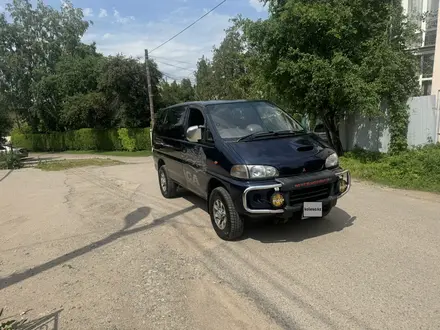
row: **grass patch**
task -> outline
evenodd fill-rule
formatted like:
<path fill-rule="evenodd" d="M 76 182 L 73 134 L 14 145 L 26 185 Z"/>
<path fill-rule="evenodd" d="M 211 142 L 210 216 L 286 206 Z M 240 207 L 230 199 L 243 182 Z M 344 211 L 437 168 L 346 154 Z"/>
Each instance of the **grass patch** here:
<path fill-rule="evenodd" d="M 110 156 L 131 157 L 144 157 L 151 156 L 152 154 L 151 150 L 133 151 L 132 152 L 128 151 L 92 151 L 94 150 L 88 151 L 81 151 L 74 150 L 70 151 L 66 151 L 62 153 L 71 154 L 92 154 Z"/>
<path fill-rule="evenodd" d="M 357 178 L 367 180 L 396 188 L 415 190 L 440 193 L 440 144 L 436 144 L 418 148 L 400 153 L 395 155 L 375 153 L 362 150 L 355 150 L 351 152 L 347 152 L 341 159 L 341 163 L 342 167 L 350 170 L 352 175 Z"/>
<path fill-rule="evenodd" d="M 69 169 L 74 168 L 90 166 L 110 166 L 124 164 L 124 163 L 116 160 L 108 159 L 92 158 L 94 159 L 76 159 L 68 160 L 50 161 L 40 162 L 36 167 L 44 171 L 60 171 Z"/>

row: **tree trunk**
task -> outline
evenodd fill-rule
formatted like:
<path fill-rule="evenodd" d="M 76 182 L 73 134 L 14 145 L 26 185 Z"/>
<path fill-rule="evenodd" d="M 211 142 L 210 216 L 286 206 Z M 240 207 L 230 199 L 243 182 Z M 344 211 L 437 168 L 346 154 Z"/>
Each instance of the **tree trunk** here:
<path fill-rule="evenodd" d="M 340 138 L 340 134 L 338 122 L 333 114 L 329 114 L 325 116 L 324 117 L 324 121 L 327 137 L 330 143 L 338 155 L 338 156 L 342 156 L 344 152 Z"/>

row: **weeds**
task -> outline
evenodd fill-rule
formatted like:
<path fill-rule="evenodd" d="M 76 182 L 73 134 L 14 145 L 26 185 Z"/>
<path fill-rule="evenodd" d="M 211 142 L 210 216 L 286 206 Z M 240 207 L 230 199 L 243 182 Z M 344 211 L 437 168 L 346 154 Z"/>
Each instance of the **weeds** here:
<path fill-rule="evenodd" d="M 5 152 L 0 154 L 0 169 L 15 169 L 20 168 L 24 165 L 20 157 L 11 151 L 9 152 Z"/>
<path fill-rule="evenodd" d="M 89 159 L 64 160 L 56 161 L 41 161 L 37 164 L 36 168 L 46 171 L 57 171 L 66 170 L 72 168 L 91 166 L 107 166 L 124 164 L 125 163 L 115 160 L 110 159 L 94 158 Z"/>
<path fill-rule="evenodd" d="M 440 193 L 440 144 L 433 144 L 422 147 L 419 147 L 406 151 L 395 154 L 382 154 L 358 149 L 346 153 L 341 159 L 341 165 L 345 168 L 349 169 L 354 177 L 368 180 L 397 188 L 420 190 Z"/>

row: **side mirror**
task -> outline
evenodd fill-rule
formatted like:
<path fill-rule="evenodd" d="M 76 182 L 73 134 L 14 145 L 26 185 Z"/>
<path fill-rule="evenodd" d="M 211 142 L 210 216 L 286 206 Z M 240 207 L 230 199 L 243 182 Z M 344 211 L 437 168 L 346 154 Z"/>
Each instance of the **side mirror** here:
<path fill-rule="evenodd" d="M 186 134 L 186 138 L 191 142 L 197 142 L 202 139 L 202 131 L 200 127 L 198 126 L 192 126 L 188 128 Z"/>

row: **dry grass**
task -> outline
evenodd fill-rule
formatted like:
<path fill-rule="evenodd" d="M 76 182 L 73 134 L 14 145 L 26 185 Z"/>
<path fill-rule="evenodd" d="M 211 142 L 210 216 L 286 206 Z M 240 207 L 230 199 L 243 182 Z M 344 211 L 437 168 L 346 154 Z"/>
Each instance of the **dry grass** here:
<path fill-rule="evenodd" d="M 124 164 L 123 162 L 115 160 L 110 159 L 94 158 L 89 159 L 76 159 L 68 160 L 50 161 L 40 162 L 36 167 L 44 171 L 60 171 L 69 169 L 74 168 L 92 166 L 111 166 Z"/>

